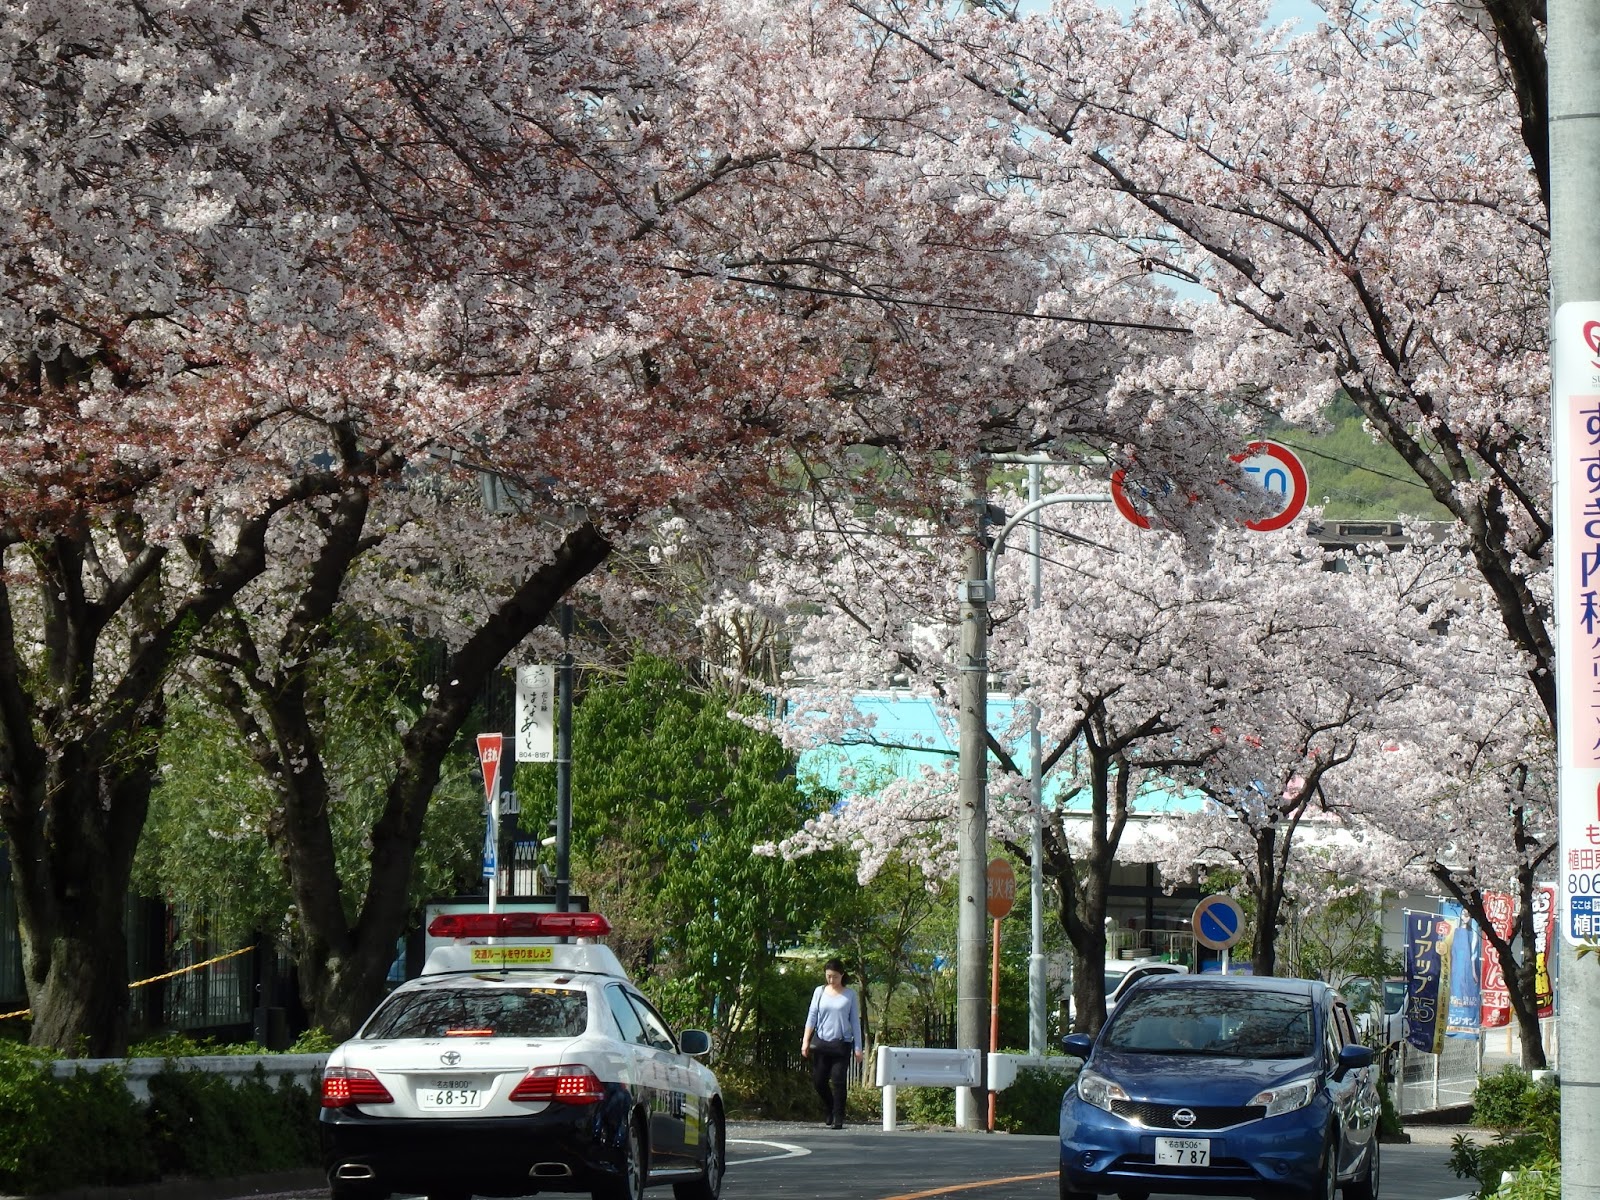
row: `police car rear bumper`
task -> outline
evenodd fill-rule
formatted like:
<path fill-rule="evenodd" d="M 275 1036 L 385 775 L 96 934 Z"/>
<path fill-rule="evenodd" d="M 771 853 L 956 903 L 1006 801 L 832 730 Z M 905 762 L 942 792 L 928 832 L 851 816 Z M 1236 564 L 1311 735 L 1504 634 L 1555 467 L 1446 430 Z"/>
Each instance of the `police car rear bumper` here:
<path fill-rule="evenodd" d="M 334 1192 L 354 1196 L 395 1192 L 460 1191 L 489 1196 L 515 1196 L 537 1191 L 589 1191 L 597 1178 L 617 1176 L 622 1168 L 623 1123 L 607 1111 L 614 1106 L 603 1103 L 584 1106 L 552 1106 L 539 1114 L 493 1118 L 399 1119 L 373 1116 L 356 1109 L 322 1109 L 319 1124 L 325 1171 Z"/>

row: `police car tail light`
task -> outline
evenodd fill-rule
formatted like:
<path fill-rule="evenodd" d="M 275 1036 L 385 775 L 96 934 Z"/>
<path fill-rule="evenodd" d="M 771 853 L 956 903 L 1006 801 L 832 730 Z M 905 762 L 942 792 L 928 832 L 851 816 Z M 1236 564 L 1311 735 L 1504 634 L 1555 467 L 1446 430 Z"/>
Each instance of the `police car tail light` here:
<path fill-rule="evenodd" d="M 513 1090 L 508 1099 L 515 1101 L 551 1101 L 576 1104 L 594 1103 L 604 1099 L 603 1084 L 587 1066 L 567 1064 L 533 1067 Z"/>
<path fill-rule="evenodd" d="M 393 1097 L 372 1072 L 362 1069 L 339 1067 L 327 1067 L 322 1080 L 321 1106 L 325 1108 L 340 1108 L 348 1106 L 393 1103 Z"/>
<path fill-rule="evenodd" d="M 428 935 L 438 938 L 508 937 L 598 937 L 611 933 L 609 922 L 602 914 L 582 912 L 487 912 L 477 913 L 443 914 L 434 918 L 428 925 Z"/>

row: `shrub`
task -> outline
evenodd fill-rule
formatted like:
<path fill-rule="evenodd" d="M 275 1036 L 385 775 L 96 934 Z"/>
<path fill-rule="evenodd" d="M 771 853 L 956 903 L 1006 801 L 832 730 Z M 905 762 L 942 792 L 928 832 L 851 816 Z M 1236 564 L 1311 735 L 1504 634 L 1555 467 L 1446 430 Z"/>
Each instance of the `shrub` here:
<path fill-rule="evenodd" d="M 253 1078 L 235 1084 L 221 1076 L 198 1071 L 164 1070 L 150 1080 L 149 1135 L 162 1174 L 210 1178 L 307 1166 L 317 1161 L 315 1105 L 308 1091 L 285 1079 L 274 1088 L 259 1065 Z"/>
<path fill-rule="evenodd" d="M 1076 1071 L 1039 1068 L 1023 1068 L 1010 1087 L 998 1093 L 996 1108 L 996 1128 L 1012 1133 L 1051 1134 L 1059 1131 L 1062 1097 L 1076 1075 Z"/>
<path fill-rule="evenodd" d="M 1449 1165 L 1459 1177 L 1477 1179 L 1480 1194 L 1534 1200 L 1543 1195 L 1552 1175 L 1559 1181 L 1560 1143 L 1560 1089 L 1551 1083 L 1534 1084 L 1529 1073 L 1511 1064 L 1496 1074 L 1481 1079 L 1474 1092 L 1473 1122 L 1497 1131 L 1496 1138 L 1482 1146 L 1464 1134 L 1454 1137 Z M 1506 1185 L 1512 1191 L 1499 1191 L 1501 1178 L 1511 1172 L 1514 1182 Z"/>
<path fill-rule="evenodd" d="M 1532 1086 L 1531 1073 L 1509 1063 L 1497 1073 L 1479 1079 L 1473 1094 L 1473 1121 L 1476 1125 L 1504 1132 L 1521 1129 L 1524 1123 L 1523 1098 Z"/>
<path fill-rule="evenodd" d="M 80 1072 L 59 1080 L 53 1074 L 54 1057 L 38 1049 L 0 1042 L 0 1193 L 44 1192 L 85 1185 L 124 1185 L 151 1181 L 157 1177 L 156 1161 L 148 1143 L 140 1110 L 118 1071 Z"/>

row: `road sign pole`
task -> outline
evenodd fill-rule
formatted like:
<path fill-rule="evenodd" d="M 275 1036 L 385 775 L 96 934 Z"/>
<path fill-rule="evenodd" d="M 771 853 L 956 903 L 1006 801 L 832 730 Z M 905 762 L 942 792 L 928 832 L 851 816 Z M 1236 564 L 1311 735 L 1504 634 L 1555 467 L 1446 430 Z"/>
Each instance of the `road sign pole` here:
<path fill-rule="evenodd" d="M 991 1000 L 989 1050 L 991 1054 L 999 1052 L 999 1005 L 1002 920 L 996 917 L 992 922 Z M 993 1133 L 995 1125 L 996 1105 L 996 1092 L 991 1086 L 988 1091 L 987 1118 L 986 1131 Z"/>

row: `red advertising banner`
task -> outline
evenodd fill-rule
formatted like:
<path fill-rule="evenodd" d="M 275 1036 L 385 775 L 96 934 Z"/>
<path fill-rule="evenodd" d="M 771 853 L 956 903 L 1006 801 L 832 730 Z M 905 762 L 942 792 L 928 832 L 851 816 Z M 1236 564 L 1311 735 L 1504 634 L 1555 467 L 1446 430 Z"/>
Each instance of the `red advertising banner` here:
<path fill-rule="evenodd" d="M 1497 954 L 1487 940 L 1483 947 L 1480 980 L 1481 1004 L 1480 1024 L 1484 1027 L 1498 1027 L 1510 1024 L 1511 1011 L 1507 983 Z M 1483 897 L 1486 914 L 1496 934 L 1509 942 L 1514 927 L 1515 901 L 1511 895 L 1504 893 L 1485 893 Z"/>

